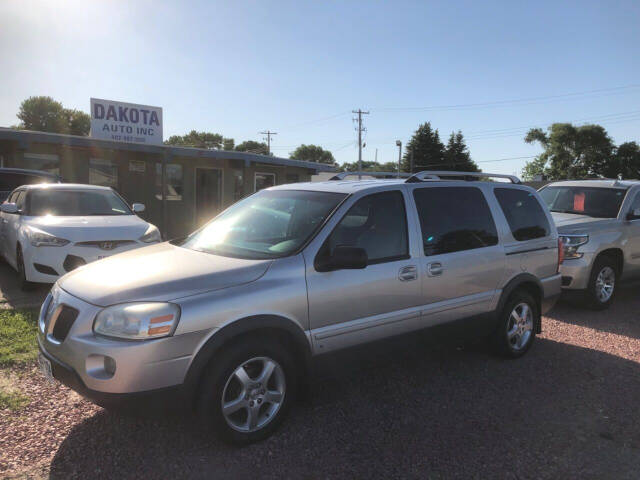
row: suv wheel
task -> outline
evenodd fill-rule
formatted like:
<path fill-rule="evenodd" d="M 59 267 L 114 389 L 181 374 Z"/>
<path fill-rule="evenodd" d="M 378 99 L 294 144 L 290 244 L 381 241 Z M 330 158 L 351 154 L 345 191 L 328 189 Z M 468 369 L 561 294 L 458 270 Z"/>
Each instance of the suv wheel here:
<path fill-rule="evenodd" d="M 246 444 L 261 440 L 272 434 L 283 421 L 293 403 L 297 388 L 297 375 L 294 361 L 287 349 L 275 341 L 246 338 L 241 342 L 237 342 L 223 349 L 213 360 L 203 380 L 199 402 L 199 409 L 201 413 L 223 441 L 239 444 Z"/>
<path fill-rule="evenodd" d="M 538 304 L 530 294 L 522 291 L 516 291 L 508 300 L 500 315 L 500 319 L 497 330 L 495 331 L 493 341 L 497 352 L 505 356 L 513 358 L 517 358 L 525 354 L 529 349 L 533 343 L 535 338 L 535 324 L 539 318 L 539 311 Z"/>
<path fill-rule="evenodd" d="M 617 281 L 619 276 L 617 262 L 613 259 L 607 256 L 603 256 L 596 259 L 592 269 L 586 293 L 589 307 L 595 310 L 600 310 L 608 308 L 613 301 L 616 290 Z"/>

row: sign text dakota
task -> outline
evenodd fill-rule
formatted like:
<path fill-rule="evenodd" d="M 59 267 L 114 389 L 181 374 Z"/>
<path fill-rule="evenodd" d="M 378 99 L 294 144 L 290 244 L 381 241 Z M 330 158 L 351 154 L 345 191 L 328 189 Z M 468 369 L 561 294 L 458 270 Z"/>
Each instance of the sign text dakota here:
<path fill-rule="evenodd" d="M 100 99 L 91 98 L 91 136 L 95 138 L 128 142 L 161 145 L 163 140 L 162 125 L 162 108 Z"/>

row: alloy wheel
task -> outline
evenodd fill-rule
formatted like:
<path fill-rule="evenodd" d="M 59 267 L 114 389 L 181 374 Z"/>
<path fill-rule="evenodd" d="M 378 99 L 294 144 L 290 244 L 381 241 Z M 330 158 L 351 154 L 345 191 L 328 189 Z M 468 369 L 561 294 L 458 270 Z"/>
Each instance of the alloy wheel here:
<path fill-rule="evenodd" d="M 223 391 L 221 405 L 223 417 L 229 426 L 235 430 L 244 433 L 252 432 L 262 429 L 275 418 L 284 400 L 286 388 L 285 375 L 281 366 L 274 360 L 268 357 L 255 357 L 243 363 L 234 370 L 226 381 Z"/>
<path fill-rule="evenodd" d="M 510 315 L 507 328 L 507 339 L 511 349 L 517 352 L 525 348 L 531 337 L 533 328 L 533 315 L 531 307 L 528 304 L 523 302 L 516 305 Z"/>
<path fill-rule="evenodd" d="M 600 303 L 606 303 L 612 297 L 615 286 L 615 271 L 610 266 L 606 266 L 601 269 L 596 278 L 595 287 L 595 293 L 597 298 Z"/>

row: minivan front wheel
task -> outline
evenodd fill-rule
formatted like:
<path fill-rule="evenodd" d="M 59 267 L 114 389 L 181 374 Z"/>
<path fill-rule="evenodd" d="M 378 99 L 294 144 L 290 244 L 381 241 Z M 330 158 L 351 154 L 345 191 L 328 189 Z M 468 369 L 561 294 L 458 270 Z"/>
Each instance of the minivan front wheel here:
<path fill-rule="evenodd" d="M 532 296 L 526 292 L 522 291 L 516 291 L 509 299 L 506 303 L 500 315 L 500 321 L 498 327 L 495 332 L 493 340 L 497 351 L 502 355 L 513 358 L 517 358 L 525 354 L 529 349 L 533 343 L 535 338 L 535 325 L 538 320 L 540 315 L 538 305 Z"/>
<path fill-rule="evenodd" d="M 212 361 L 208 371 L 204 376 L 199 403 L 200 411 L 222 440 L 232 443 L 245 444 L 261 440 L 271 435 L 284 419 L 294 401 L 296 382 L 295 364 L 289 352 L 282 346 L 274 341 L 245 338 L 244 341 L 235 343 L 223 349 Z"/>

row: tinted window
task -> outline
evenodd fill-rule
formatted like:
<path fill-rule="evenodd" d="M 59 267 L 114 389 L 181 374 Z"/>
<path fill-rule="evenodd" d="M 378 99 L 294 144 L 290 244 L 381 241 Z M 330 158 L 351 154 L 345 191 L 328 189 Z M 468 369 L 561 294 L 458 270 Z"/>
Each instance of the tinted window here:
<path fill-rule="evenodd" d="M 484 196 L 480 189 L 473 187 L 432 187 L 413 190 L 420 221 L 425 255 L 434 255 L 479 248 L 496 245 L 498 241 L 497 230 L 488 205 Z"/>
<path fill-rule="evenodd" d="M 39 189 L 31 192 L 29 196 L 28 215 L 35 216 L 51 215 L 56 216 L 91 216 L 114 215 L 128 215 L 132 214 L 127 205 L 113 192 L 109 190 L 59 190 Z"/>
<path fill-rule="evenodd" d="M 533 193 L 518 189 L 499 188 L 495 188 L 494 192 L 510 227 L 513 237 L 519 241 L 523 241 L 547 236 L 550 232 L 549 224 L 546 216 L 540 204 Z"/>
<path fill-rule="evenodd" d="M 330 254 L 337 245 L 362 247 L 367 253 L 369 263 L 379 263 L 408 257 L 408 240 L 406 215 L 403 196 L 400 191 L 393 191 L 369 195 L 357 201 L 349 210 L 336 227 L 325 244 L 323 255 Z"/>
<path fill-rule="evenodd" d="M 599 218 L 616 218 L 626 193 L 626 189 L 617 188 L 577 187 L 557 187 L 551 186 L 543 189 L 539 192 L 542 198 L 552 212 L 567 213 L 586 215 Z"/>

